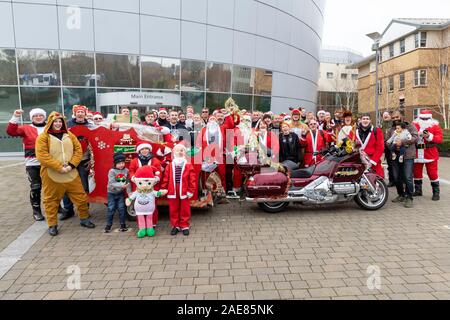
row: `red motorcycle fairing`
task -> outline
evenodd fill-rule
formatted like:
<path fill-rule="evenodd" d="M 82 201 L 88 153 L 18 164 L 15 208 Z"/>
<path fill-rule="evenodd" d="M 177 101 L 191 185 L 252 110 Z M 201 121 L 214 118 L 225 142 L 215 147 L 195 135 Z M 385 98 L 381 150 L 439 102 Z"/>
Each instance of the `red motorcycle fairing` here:
<path fill-rule="evenodd" d="M 252 198 L 273 198 L 273 199 L 282 197 L 287 196 L 287 192 L 290 186 L 290 181 L 289 177 L 284 174 L 280 172 L 269 172 L 257 174 L 247 180 L 246 189 L 248 196 Z"/>

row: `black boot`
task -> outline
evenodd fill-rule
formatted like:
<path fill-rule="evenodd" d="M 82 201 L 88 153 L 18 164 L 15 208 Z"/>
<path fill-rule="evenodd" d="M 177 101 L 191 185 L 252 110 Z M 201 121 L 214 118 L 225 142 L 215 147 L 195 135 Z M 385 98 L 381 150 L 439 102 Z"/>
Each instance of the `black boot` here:
<path fill-rule="evenodd" d="M 432 198 L 433 201 L 439 201 L 440 199 L 440 183 L 438 182 L 433 182 L 431 183 L 433 195 Z"/>
<path fill-rule="evenodd" d="M 30 195 L 30 200 L 32 207 L 34 221 L 41 221 L 45 220 L 44 216 L 42 215 L 41 206 L 41 197 L 40 193 L 41 191 L 40 189 L 38 190 L 31 190 Z"/>
<path fill-rule="evenodd" d="M 51 236 L 55 236 L 59 233 L 58 232 L 57 226 L 51 226 L 53 227 L 49 227 L 48 232 Z"/>
<path fill-rule="evenodd" d="M 413 195 L 414 197 L 418 197 L 423 196 L 422 187 L 422 180 L 414 180 L 414 187 L 415 191 Z"/>
<path fill-rule="evenodd" d="M 75 213 L 73 209 L 66 210 L 68 209 L 63 209 L 61 214 L 59 218 L 60 221 L 63 221 L 68 219 L 74 216 L 75 214 Z"/>

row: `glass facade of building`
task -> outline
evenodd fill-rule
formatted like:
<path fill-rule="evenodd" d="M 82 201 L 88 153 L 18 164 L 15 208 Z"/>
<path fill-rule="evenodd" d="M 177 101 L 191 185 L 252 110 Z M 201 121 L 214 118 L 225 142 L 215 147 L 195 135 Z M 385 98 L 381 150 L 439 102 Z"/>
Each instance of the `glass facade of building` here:
<path fill-rule="evenodd" d="M 14 109 L 21 108 L 25 110 L 23 121 L 29 122 L 28 111 L 34 107 L 40 107 L 48 111 L 57 110 L 70 116 L 72 104 L 84 104 L 103 113 L 111 112 L 114 108 L 98 107 L 98 93 L 126 91 L 175 93 L 181 97 L 181 108 L 192 104 L 197 111 L 204 107 L 216 109 L 231 95 L 243 109 L 281 112 L 292 106 L 301 105 L 311 109 L 315 108 L 323 15 L 324 0 L 287 0 L 281 1 L 229 0 L 177 0 L 155 1 L 133 0 L 58 0 L 0 1 L 0 30 L 0 151 L 21 151 L 20 139 L 8 137 L 4 131 Z"/>

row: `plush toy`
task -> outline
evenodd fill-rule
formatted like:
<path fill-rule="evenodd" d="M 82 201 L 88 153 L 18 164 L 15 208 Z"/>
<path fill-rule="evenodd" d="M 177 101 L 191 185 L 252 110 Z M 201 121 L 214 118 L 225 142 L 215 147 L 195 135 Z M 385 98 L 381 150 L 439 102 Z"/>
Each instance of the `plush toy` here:
<path fill-rule="evenodd" d="M 126 200 L 126 205 L 129 207 L 134 199 L 134 207 L 137 217 L 138 229 L 137 237 L 142 238 L 146 236 L 153 237 L 155 233 L 153 225 L 153 214 L 156 208 L 156 197 L 160 197 L 165 195 L 168 191 L 154 191 L 154 187 L 160 180 L 160 173 L 150 166 L 143 166 L 137 170 L 132 180 L 136 185 L 137 188 L 135 192 L 130 195 Z"/>

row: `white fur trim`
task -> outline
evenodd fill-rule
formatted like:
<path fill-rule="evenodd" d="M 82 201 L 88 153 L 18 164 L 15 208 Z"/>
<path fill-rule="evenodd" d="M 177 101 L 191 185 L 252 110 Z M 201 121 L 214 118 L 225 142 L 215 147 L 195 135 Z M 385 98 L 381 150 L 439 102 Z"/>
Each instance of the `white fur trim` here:
<path fill-rule="evenodd" d="M 434 138 L 434 135 L 431 133 L 429 133 L 429 136 L 427 140 L 429 141 L 427 142 L 432 142 Z"/>
<path fill-rule="evenodd" d="M 36 108 L 32 109 L 29 113 L 30 117 L 31 120 L 33 116 L 40 114 L 44 116 L 46 118 L 47 116 L 46 111 L 40 108 Z"/>
<path fill-rule="evenodd" d="M 147 143 L 143 143 L 143 144 L 138 145 L 136 149 L 136 152 L 139 153 L 142 149 L 147 148 L 151 151 L 150 152 L 152 151 L 152 147 L 151 144 Z"/>
<path fill-rule="evenodd" d="M 378 163 L 372 160 L 370 160 L 370 164 L 371 162 L 375 167 L 377 164 Z"/>
<path fill-rule="evenodd" d="M 13 124 L 19 124 L 20 122 L 20 117 L 17 117 L 13 115 L 9 122 Z"/>
<path fill-rule="evenodd" d="M 170 134 L 170 129 L 166 127 L 161 127 L 161 133 L 164 135 Z"/>

